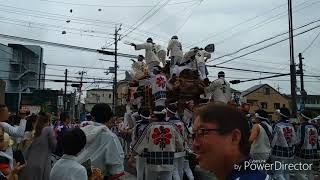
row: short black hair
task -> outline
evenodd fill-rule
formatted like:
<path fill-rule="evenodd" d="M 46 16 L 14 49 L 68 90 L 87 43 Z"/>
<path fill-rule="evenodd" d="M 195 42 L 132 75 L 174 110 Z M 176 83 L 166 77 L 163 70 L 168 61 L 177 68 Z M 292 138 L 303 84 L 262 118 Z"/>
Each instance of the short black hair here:
<path fill-rule="evenodd" d="M 70 116 L 69 112 L 62 112 L 60 115 L 60 121 L 65 122 L 67 118 L 68 120 L 70 118 Z"/>
<path fill-rule="evenodd" d="M 109 105 L 105 103 L 101 103 L 94 105 L 94 106 L 91 111 L 91 114 L 94 118 L 96 122 L 101 123 L 105 123 L 109 121 L 113 115 L 112 111 Z"/>
<path fill-rule="evenodd" d="M 85 147 L 86 143 L 86 136 L 84 132 L 79 128 L 74 128 L 73 130 L 66 132 L 63 136 L 62 141 L 63 153 L 69 155 L 76 155 Z"/>
<path fill-rule="evenodd" d="M 2 112 L 6 107 L 7 109 L 7 106 L 3 104 L 0 104 L 0 112 Z"/>
<path fill-rule="evenodd" d="M 249 127 L 247 120 L 247 119 L 243 113 L 239 110 L 233 107 L 224 104 L 220 104 L 210 103 L 210 104 L 203 106 L 202 106 L 197 109 L 196 110 L 195 115 L 200 117 L 200 120 L 205 123 L 212 123 L 217 124 L 218 128 L 222 129 L 221 134 L 227 134 L 236 129 L 240 130 L 241 134 L 241 139 L 239 145 L 239 149 L 242 154 L 248 156 L 250 152 L 250 147 L 249 138 L 250 134 Z"/>

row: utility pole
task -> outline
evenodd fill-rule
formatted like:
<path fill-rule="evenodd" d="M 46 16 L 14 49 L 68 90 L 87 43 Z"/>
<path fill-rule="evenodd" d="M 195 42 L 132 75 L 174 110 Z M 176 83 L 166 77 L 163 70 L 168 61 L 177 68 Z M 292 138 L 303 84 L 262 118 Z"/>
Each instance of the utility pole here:
<path fill-rule="evenodd" d="M 119 28 L 115 27 L 115 35 L 114 33 L 115 37 L 114 38 L 115 42 L 114 45 L 115 43 L 114 65 L 114 75 L 113 92 L 113 106 L 112 110 L 113 108 L 113 112 L 114 114 L 116 113 L 117 101 L 117 68 L 118 70 L 117 59 L 118 54 L 117 52 L 118 42 L 120 38 L 118 38 L 118 33 L 121 29 L 121 23 Z"/>
<path fill-rule="evenodd" d="M 65 85 L 64 90 L 64 103 L 63 101 L 64 105 L 63 108 L 64 106 L 64 111 L 66 111 L 67 105 L 67 99 L 66 101 L 67 95 L 67 81 L 68 69 L 65 69 L 65 78 L 64 87 Z"/>
<path fill-rule="evenodd" d="M 299 70 L 300 78 L 301 88 L 300 86 L 301 90 L 301 96 L 302 102 L 301 103 L 303 106 L 304 108 L 307 93 L 306 92 L 304 88 L 304 79 L 303 75 L 304 77 L 303 68 L 303 62 L 302 62 L 304 58 L 303 59 L 302 53 L 299 53 Z"/>
<path fill-rule="evenodd" d="M 293 29 L 292 10 L 292 0 L 288 0 L 288 11 L 289 29 L 289 36 L 290 54 L 290 72 L 291 90 L 291 102 L 292 116 L 295 117 L 296 115 L 297 110 L 296 95 L 296 69 L 294 57 L 294 48 L 293 33 Z"/>
<path fill-rule="evenodd" d="M 79 72 L 80 78 L 79 92 L 78 107 L 78 111 L 77 115 L 80 119 L 80 110 L 81 106 L 80 108 L 81 102 L 82 89 L 83 81 L 83 75 L 87 72 L 81 71 Z"/>

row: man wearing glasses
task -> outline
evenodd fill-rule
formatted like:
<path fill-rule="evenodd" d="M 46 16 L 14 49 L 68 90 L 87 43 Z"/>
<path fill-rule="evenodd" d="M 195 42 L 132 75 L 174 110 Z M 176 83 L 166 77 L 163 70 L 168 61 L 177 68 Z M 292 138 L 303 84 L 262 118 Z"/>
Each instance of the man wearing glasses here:
<path fill-rule="evenodd" d="M 196 109 L 195 116 L 195 120 L 193 128 L 193 149 L 197 156 L 201 168 L 211 171 L 220 180 L 231 180 L 236 179 L 240 180 L 247 179 L 254 179 L 258 180 L 263 179 L 269 179 L 268 175 L 257 170 L 253 170 L 245 166 L 244 164 L 249 161 L 250 144 L 249 143 L 249 129 L 247 121 L 243 114 L 232 107 L 221 104 L 210 104 Z"/>

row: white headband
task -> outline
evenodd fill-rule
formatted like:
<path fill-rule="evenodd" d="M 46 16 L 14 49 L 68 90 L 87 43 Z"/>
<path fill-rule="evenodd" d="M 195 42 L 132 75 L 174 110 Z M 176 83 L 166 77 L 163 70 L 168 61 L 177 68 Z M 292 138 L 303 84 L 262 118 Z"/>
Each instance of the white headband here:
<path fill-rule="evenodd" d="M 312 119 L 306 116 L 302 113 L 299 114 L 304 118 L 308 120 L 310 120 Z"/>
<path fill-rule="evenodd" d="M 154 114 L 165 114 L 166 113 L 166 109 L 161 110 L 163 111 L 153 111 Z"/>
<path fill-rule="evenodd" d="M 277 109 L 276 112 L 280 114 L 280 115 L 284 117 L 289 118 L 289 117 L 281 113 L 280 109 Z"/>
<path fill-rule="evenodd" d="M 139 116 L 145 119 L 150 119 L 151 117 L 150 116 L 148 117 L 141 115 Z"/>
<path fill-rule="evenodd" d="M 270 119 L 266 118 L 265 118 L 261 116 L 257 113 L 255 113 L 255 117 L 259 118 L 260 119 L 267 120 L 268 121 Z"/>
<path fill-rule="evenodd" d="M 177 113 L 172 111 L 168 108 L 165 109 L 171 113 L 177 115 L 175 114 Z"/>

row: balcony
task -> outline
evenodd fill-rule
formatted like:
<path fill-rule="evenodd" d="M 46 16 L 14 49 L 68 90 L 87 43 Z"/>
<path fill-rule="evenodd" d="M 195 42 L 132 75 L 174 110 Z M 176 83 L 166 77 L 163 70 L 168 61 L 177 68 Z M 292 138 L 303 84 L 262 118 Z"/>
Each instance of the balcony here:
<path fill-rule="evenodd" d="M 10 73 L 9 78 L 10 80 L 14 80 L 18 81 L 19 80 L 24 76 L 29 73 L 33 74 L 37 74 L 35 72 L 30 70 L 27 70 L 21 73 L 18 72 Z"/>

